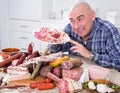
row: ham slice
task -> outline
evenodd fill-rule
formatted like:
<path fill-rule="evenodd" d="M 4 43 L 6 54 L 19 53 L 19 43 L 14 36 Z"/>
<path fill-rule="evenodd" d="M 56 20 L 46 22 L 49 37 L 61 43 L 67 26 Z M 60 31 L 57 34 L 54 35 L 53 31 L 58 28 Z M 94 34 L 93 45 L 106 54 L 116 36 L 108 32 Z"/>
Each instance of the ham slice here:
<path fill-rule="evenodd" d="M 67 78 L 72 79 L 78 81 L 80 78 L 82 74 L 83 70 L 82 68 L 78 67 L 79 68 L 70 69 L 72 70 L 67 70 L 63 69 L 62 72 L 62 76 L 63 78 Z"/>
<path fill-rule="evenodd" d="M 110 70 L 106 68 L 95 65 L 90 65 L 88 68 L 89 75 L 91 79 L 105 79 L 109 80 L 110 78 Z"/>
<path fill-rule="evenodd" d="M 63 79 L 59 81 L 57 86 L 59 90 L 60 93 L 69 93 L 69 82 L 68 84 L 67 80 Z"/>
<path fill-rule="evenodd" d="M 70 39 L 70 38 L 65 32 L 57 30 L 58 29 L 53 29 L 47 28 L 49 29 L 43 29 L 45 30 L 41 29 L 36 31 L 34 31 L 34 37 L 41 41 L 53 44 L 58 44 L 65 43 L 71 40 Z"/>
<path fill-rule="evenodd" d="M 61 93 L 79 93 L 82 89 L 82 84 L 79 82 L 71 79 L 65 78 L 61 79 L 58 83 L 57 86 L 60 92 Z"/>

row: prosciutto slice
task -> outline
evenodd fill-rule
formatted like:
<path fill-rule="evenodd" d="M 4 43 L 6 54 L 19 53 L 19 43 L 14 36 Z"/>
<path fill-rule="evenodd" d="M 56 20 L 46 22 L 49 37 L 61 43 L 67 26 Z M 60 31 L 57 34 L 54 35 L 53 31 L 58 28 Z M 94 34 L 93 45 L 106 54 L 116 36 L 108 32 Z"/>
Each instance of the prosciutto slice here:
<path fill-rule="evenodd" d="M 53 44 L 60 44 L 65 43 L 71 40 L 70 39 L 70 38 L 65 32 L 57 30 L 58 29 L 52 29 L 48 28 L 46 29 L 42 29 L 34 31 L 34 37 L 41 41 Z"/>

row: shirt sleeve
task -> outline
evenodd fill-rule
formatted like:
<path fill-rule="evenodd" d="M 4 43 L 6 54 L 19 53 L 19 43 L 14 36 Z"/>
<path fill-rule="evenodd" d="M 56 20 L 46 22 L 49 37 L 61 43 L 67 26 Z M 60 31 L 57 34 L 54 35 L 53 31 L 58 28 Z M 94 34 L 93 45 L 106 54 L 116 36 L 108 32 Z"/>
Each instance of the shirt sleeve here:
<path fill-rule="evenodd" d="M 120 71 L 120 36 L 118 32 L 116 31 L 112 31 L 115 33 L 112 33 L 108 34 L 107 38 L 106 47 L 106 54 L 100 54 L 93 52 L 92 52 L 94 56 L 92 60 L 93 61 L 99 65 L 104 66 L 102 67 L 112 68 L 117 70 Z"/>

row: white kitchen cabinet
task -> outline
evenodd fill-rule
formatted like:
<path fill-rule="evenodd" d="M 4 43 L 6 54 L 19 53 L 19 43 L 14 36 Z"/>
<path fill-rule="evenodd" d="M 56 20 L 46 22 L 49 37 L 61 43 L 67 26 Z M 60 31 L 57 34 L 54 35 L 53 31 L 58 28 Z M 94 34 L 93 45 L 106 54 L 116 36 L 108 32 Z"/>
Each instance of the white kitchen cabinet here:
<path fill-rule="evenodd" d="M 34 29 L 39 28 L 40 28 L 40 22 L 33 21 L 29 21 L 17 20 L 11 19 L 9 22 L 9 47 L 17 47 L 21 49 L 21 51 L 22 51 L 26 52 L 29 44 L 31 43 L 29 42 L 34 42 L 34 50 L 40 50 L 40 44 L 39 40 L 36 39 L 33 35 L 33 33 Z"/>
<path fill-rule="evenodd" d="M 12 18 L 18 19 L 31 20 L 35 20 L 48 19 L 50 14 L 51 8 L 51 2 L 52 4 L 51 0 L 8 0 L 9 17 Z"/>

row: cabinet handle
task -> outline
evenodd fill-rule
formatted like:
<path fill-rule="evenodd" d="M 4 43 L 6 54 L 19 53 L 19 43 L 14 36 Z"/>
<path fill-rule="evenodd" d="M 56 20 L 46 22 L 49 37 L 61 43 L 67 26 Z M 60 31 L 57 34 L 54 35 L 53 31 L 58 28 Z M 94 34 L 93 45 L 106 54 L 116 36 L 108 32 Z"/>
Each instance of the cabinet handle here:
<path fill-rule="evenodd" d="M 26 51 L 28 50 L 25 48 L 21 48 L 21 50 Z"/>
<path fill-rule="evenodd" d="M 20 27 L 24 28 L 28 28 L 28 26 L 26 25 L 20 25 Z"/>
<path fill-rule="evenodd" d="M 22 39 L 29 39 L 26 37 L 19 37 Z"/>

